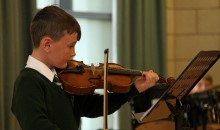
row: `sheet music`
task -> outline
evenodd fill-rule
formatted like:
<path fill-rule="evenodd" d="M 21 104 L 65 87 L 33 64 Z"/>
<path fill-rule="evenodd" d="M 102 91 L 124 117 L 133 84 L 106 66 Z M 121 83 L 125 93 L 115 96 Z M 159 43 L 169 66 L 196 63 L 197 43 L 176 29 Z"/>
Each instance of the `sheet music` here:
<path fill-rule="evenodd" d="M 220 55 L 220 51 L 200 51 L 195 57 L 184 70 L 176 80 L 173 85 L 168 88 L 163 94 L 158 101 L 158 102 L 151 106 L 147 111 L 143 113 L 141 117 L 138 113 L 136 117 L 140 117 L 139 122 L 147 122 L 168 118 L 172 114 L 170 110 L 170 108 L 168 108 L 167 103 L 168 103 L 174 107 L 176 106 L 176 100 L 181 101 L 184 97 L 188 95 L 188 94 L 207 72 L 216 62 L 219 59 Z"/>

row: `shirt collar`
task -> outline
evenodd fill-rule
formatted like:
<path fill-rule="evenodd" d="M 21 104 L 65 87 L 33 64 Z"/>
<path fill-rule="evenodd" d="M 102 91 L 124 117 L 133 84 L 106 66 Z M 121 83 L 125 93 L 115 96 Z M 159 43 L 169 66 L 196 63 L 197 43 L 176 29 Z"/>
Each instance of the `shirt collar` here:
<path fill-rule="evenodd" d="M 56 74 L 56 72 L 54 68 L 52 70 L 47 67 L 44 63 L 38 60 L 30 55 L 29 55 L 25 68 L 31 68 L 36 70 L 46 77 L 52 82 L 55 74 Z"/>

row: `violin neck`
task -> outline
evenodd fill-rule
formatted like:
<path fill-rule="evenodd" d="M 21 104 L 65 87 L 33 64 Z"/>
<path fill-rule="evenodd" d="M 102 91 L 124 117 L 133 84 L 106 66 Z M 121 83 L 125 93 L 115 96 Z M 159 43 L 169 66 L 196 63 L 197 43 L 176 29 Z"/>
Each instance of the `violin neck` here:
<path fill-rule="evenodd" d="M 113 68 L 109 68 L 108 71 L 108 73 L 113 74 L 130 75 L 133 76 L 142 76 L 142 71 L 127 69 L 123 69 Z"/>

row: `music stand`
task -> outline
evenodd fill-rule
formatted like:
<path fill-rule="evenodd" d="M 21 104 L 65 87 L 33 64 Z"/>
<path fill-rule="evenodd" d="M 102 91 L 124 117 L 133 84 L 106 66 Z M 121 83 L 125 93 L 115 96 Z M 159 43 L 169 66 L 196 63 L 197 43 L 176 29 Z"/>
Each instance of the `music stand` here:
<path fill-rule="evenodd" d="M 169 119 L 174 116 L 175 122 L 175 128 L 179 130 L 179 128 L 183 127 L 181 123 L 177 120 L 181 115 L 183 111 L 183 106 L 181 100 L 189 94 L 189 93 L 193 88 L 202 78 L 207 72 L 216 62 L 219 59 L 220 55 L 220 51 L 200 51 L 184 70 L 178 77 L 171 87 L 169 87 L 162 95 L 156 103 L 149 108 L 146 112 L 134 114 L 135 118 L 137 119 L 139 123 L 146 123 L 165 119 Z"/>

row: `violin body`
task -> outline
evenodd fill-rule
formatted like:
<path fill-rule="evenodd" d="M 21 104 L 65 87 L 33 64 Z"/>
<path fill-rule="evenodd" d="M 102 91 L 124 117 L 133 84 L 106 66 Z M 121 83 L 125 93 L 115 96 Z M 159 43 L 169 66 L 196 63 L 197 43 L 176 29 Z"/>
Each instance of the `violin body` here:
<path fill-rule="evenodd" d="M 104 83 L 104 64 L 99 63 L 99 66 L 90 65 L 92 66 L 85 65 L 82 61 L 69 60 L 71 61 L 68 61 L 68 67 L 58 72 L 58 77 L 60 78 L 63 85 L 63 89 L 67 92 L 74 95 L 80 95 L 93 94 L 96 88 L 97 89 L 103 89 Z M 118 64 L 112 63 L 108 63 L 108 67 L 107 71 L 108 75 L 107 87 L 109 92 L 120 93 L 126 93 L 130 91 L 130 87 L 134 82 L 135 77 L 140 76 L 142 76 L 142 71 L 127 69 L 126 69 L 122 66 Z M 158 83 L 162 83 L 164 87 L 168 87 L 172 85 L 175 81 L 175 80 L 176 79 L 171 77 L 166 80 L 161 76 L 159 76 L 159 78 Z"/>
<path fill-rule="evenodd" d="M 81 62 L 73 60 L 72 60 L 68 62 L 68 67 L 58 73 L 58 77 L 60 78 L 63 85 L 64 90 L 69 93 L 78 95 L 93 94 L 96 88 L 97 89 L 101 89 L 103 88 L 104 80 L 103 63 L 98 66 L 91 66 L 85 65 L 81 60 Z M 129 92 L 130 88 L 131 84 L 132 86 L 134 76 L 127 76 L 131 74 L 117 74 L 126 70 L 120 65 L 112 63 L 109 63 L 108 66 L 109 70 L 108 77 L 108 91 L 110 92 L 121 93 L 125 93 Z"/>

